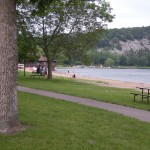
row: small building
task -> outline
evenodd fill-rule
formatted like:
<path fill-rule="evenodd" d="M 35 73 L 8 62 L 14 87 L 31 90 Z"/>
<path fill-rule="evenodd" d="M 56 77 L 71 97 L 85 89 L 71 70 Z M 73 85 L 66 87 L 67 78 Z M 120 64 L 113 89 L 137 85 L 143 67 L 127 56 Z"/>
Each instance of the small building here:
<path fill-rule="evenodd" d="M 47 58 L 42 56 L 41 56 L 37 62 L 25 62 L 25 67 L 35 67 L 33 66 L 37 67 L 39 65 L 48 67 L 47 60 Z M 56 60 L 53 60 L 51 64 L 52 71 L 55 71 L 56 65 Z"/>

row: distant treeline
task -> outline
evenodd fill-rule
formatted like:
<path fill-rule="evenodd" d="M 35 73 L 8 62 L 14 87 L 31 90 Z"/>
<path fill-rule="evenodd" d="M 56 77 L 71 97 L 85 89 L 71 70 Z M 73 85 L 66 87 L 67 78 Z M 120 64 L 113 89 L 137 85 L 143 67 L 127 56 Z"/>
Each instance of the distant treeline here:
<path fill-rule="evenodd" d="M 96 51 L 92 51 L 89 55 L 91 59 L 92 65 L 98 65 L 111 66 L 109 67 L 116 66 L 150 66 L 150 51 L 149 49 L 134 51 L 132 49 L 129 51 L 124 52 L 126 53 L 120 54 L 116 53 L 112 53 L 109 51 L 104 49 L 104 50 L 100 52 Z"/>
<path fill-rule="evenodd" d="M 106 49 L 105 49 L 100 52 L 96 51 L 97 50 L 92 50 L 88 52 L 88 65 L 103 66 L 111 67 L 120 66 L 132 66 L 149 67 L 150 65 L 150 51 L 149 49 L 133 51 L 132 49 L 129 51 L 124 52 L 126 53 L 121 54 L 114 52 L 116 53 L 113 53 Z M 61 64 L 69 65 L 73 64 L 76 65 L 80 65 L 83 63 L 80 60 L 76 59 L 75 58 L 74 62 L 70 63 L 71 62 L 66 60 L 68 59 L 63 59 L 61 62 Z"/>
<path fill-rule="evenodd" d="M 139 27 L 129 28 L 113 29 L 108 30 L 105 37 L 100 40 L 99 41 L 97 45 L 97 48 L 103 48 L 107 47 L 109 48 L 113 48 L 114 43 L 119 43 L 119 41 L 127 42 L 125 41 L 129 40 L 133 41 L 134 40 L 140 40 L 144 38 L 146 38 L 150 40 L 150 26 L 146 27 Z"/>

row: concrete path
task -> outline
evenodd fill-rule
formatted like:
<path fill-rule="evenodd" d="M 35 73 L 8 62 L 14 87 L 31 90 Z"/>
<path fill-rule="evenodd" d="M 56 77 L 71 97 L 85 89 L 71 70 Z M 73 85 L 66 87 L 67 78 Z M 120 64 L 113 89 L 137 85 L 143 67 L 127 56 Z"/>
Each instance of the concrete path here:
<path fill-rule="evenodd" d="M 119 105 L 107 103 L 89 99 L 85 98 L 83 98 L 62 94 L 51 92 L 50 92 L 39 90 L 23 87 L 18 86 L 18 91 L 20 91 L 30 93 L 36 94 L 48 97 L 55 98 L 61 100 L 63 100 L 80 104 L 93 107 L 102 109 L 114 112 L 119 113 L 132 118 L 135 118 L 141 121 L 148 122 L 150 123 L 150 111 L 148 111 L 132 108 Z"/>

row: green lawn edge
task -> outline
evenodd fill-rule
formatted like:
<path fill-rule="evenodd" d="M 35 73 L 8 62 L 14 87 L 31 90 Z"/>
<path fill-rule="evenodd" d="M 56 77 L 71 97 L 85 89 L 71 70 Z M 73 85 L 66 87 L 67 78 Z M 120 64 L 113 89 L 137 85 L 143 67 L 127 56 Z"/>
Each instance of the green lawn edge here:
<path fill-rule="evenodd" d="M 30 75 L 32 73 L 27 73 L 25 77 L 24 77 L 22 72 L 20 72 L 18 78 L 18 85 L 21 86 L 37 89 L 48 91 L 76 96 L 80 97 L 89 98 L 94 100 L 106 102 L 110 103 L 117 104 L 134 108 L 136 108 L 150 111 L 150 104 L 145 98 L 144 102 L 141 102 L 141 96 L 137 97 L 136 102 L 133 101 L 133 95 L 129 94 L 133 92 L 139 93 L 138 92 L 133 89 L 129 89 L 117 88 L 102 86 L 98 86 L 94 84 L 90 83 L 85 83 L 84 80 L 72 79 L 69 78 L 55 77 L 54 76 L 52 80 L 48 80 L 45 78 L 31 78 Z"/>
<path fill-rule="evenodd" d="M 150 144 L 149 140 L 150 134 L 150 128 L 149 123 L 142 122 L 119 114 L 103 110 L 81 105 L 63 101 L 59 101 L 55 99 L 28 93 L 18 92 L 18 104 L 20 120 L 22 124 L 28 126 L 26 130 L 19 133 L 15 135 L 6 135 L 0 134 L 0 149 L 7 150 L 11 149 L 12 150 L 71 150 L 122 150 L 142 150 L 140 149 L 149 150 L 150 148 Z"/>

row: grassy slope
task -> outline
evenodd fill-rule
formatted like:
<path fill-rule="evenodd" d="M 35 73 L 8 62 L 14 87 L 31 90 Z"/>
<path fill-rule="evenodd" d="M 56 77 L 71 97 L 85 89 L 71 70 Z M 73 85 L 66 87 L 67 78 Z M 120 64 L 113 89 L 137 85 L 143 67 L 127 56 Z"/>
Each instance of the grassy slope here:
<path fill-rule="evenodd" d="M 144 123 L 121 115 L 98 109 L 93 108 L 80 105 L 63 101 L 59 101 L 44 97 L 31 94 L 23 93 L 19 93 L 19 106 L 20 118 L 21 122 L 29 126 L 27 130 L 14 136 L 0 135 L 0 149 L 5 150 L 11 149 L 12 150 L 110 150 L 142 150 L 150 150 L 150 144 L 149 140 L 150 134 L 150 127 L 148 123 Z"/>
<path fill-rule="evenodd" d="M 33 78 L 33 79 L 28 76 L 24 77 L 21 74 L 18 81 L 19 85 L 33 88 L 40 89 L 62 93 L 83 97 L 94 99 L 100 101 L 102 101 L 124 105 L 131 107 L 139 108 L 141 109 L 150 110 L 150 103 L 146 102 L 148 101 L 143 102 L 142 103 L 140 99 L 135 102 L 133 102 L 133 95 L 129 94 L 135 90 L 129 89 L 123 89 L 107 87 L 96 86 L 96 85 L 86 83 L 78 82 L 78 80 L 67 79 L 61 78 L 54 78 L 53 80 L 49 81 L 45 79 Z"/>

